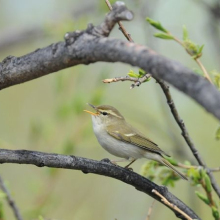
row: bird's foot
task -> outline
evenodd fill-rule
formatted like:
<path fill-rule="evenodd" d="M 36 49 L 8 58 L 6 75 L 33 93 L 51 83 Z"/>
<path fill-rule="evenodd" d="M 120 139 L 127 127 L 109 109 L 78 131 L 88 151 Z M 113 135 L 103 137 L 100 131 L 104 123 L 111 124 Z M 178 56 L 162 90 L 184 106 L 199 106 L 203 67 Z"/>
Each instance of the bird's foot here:
<path fill-rule="evenodd" d="M 112 163 L 112 161 L 107 158 L 105 158 L 101 160 L 101 162 L 110 163 Z"/>
<path fill-rule="evenodd" d="M 133 168 L 129 167 L 130 166 L 125 166 L 124 168 L 130 171 L 133 171 Z"/>

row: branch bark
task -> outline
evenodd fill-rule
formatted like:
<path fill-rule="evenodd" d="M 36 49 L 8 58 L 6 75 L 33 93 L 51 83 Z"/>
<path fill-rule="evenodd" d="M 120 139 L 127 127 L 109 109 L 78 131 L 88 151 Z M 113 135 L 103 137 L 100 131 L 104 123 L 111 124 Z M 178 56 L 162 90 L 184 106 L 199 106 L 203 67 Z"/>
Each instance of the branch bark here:
<path fill-rule="evenodd" d="M 167 188 L 163 186 L 159 186 L 147 179 L 134 172 L 129 170 L 113 164 L 107 159 L 101 161 L 97 161 L 80 157 L 73 156 L 69 156 L 57 154 L 52 154 L 34 151 L 20 150 L 12 150 L 0 149 L 0 163 L 32 164 L 41 167 L 62 168 L 66 169 L 79 170 L 86 174 L 88 173 L 92 173 L 110 177 L 117 179 L 134 187 L 138 190 L 145 193 L 154 198 L 163 204 L 160 198 L 152 192 L 153 189 L 157 191 L 169 201 L 174 204 L 185 213 L 193 219 L 200 219 L 193 211 L 180 200 L 170 193 Z M 174 212 L 177 217 L 181 219 L 185 219 L 185 217 L 181 215 L 176 211 L 171 208 L 172 207 L 166 206 Z"/>
<path fill-rule="evenodd" d="M 58 42 L 42 49 L 38 49 L 31 53 L 20 57 L 9 56 L 0 63 L 0 90 L 13 85 L 19 84 L 66 68 L 80 64 L 88 64 L 100 61 L 111 62 L 121 62 L 137 66 L 152 74 L 152 76 L 164 80 L 172 85 L 192 98 L 217 118 L 220 119 L 220 93 L 217 89 L 201 76 L 197 75 L 192 71 L 175 61 L 170 60 L 158 54 L 152 50 L 144 46 L 116 39 L 107 38 L 115 24 L 121 20 L 130 20 L 134 17 L 131 12 L 127 10 L 123 4 L 114 4 L 113 9 L 106 17 L 104 22 L 96 27 L 89 25 L 87 29 L 83 31 L 77 31 L 65 34 L 65 42 Z"/>

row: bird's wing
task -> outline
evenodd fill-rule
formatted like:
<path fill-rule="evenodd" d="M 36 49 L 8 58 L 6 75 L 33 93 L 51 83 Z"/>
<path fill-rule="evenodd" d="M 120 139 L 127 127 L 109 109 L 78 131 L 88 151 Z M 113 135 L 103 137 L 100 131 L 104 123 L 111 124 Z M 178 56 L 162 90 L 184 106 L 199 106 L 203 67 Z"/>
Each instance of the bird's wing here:
<path fill-rule="evenodd" d="M 108 126 L 107 129 L 108 134 L 117 139 L 121 141 L 126 142 L 132 144 L 149 151 L 161 154 L 165 154 L 166 156 L 170 156 L 167 154 L 158 147 L 158 145 L 143 135 L 137 130 L 136 130 L 127 124 L 126 125 L 122 123 L 120 126 L 120 127 L 113 125 Z"/>

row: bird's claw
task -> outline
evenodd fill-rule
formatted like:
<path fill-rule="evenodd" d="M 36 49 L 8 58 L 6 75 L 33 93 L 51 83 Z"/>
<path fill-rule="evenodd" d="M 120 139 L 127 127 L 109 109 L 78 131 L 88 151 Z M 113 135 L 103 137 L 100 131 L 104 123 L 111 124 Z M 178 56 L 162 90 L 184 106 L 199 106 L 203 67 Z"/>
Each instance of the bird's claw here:
<path fill-rule="evenodd" d="M 133 171 L 133 168 L 126 166 L 124 168 L 130 171 Z"/>
<path fill-rule="evenodd" d="M 111 160 L 107 159 L 109 158 L 105 158 L 101 160 L 101 162 L 110 163 L 112 163 Z"/>

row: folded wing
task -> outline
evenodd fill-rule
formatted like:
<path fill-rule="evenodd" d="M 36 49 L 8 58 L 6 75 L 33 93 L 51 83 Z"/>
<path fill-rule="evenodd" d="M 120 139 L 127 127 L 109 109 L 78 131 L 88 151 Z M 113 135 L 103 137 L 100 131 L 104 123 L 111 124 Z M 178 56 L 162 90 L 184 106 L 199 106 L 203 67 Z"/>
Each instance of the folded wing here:
<path fill-rule="evenodd" d="M 122 123 L 120 126 L 120 127 L 113 125 L 108 126 L 107 129 L 108 134 L 117 139 L 121 141 L 129 143 L 135 145 L 139 147 L 147 150 L 153 152 L 160 154 L 160 155 L 163 154 L 167 156 L 170 156 L 167 154 L 159 148 L 157 144 L 152 141 L 144 136 L 140 132 L 129 125 L 127 123 L 126 125 Z"/>

